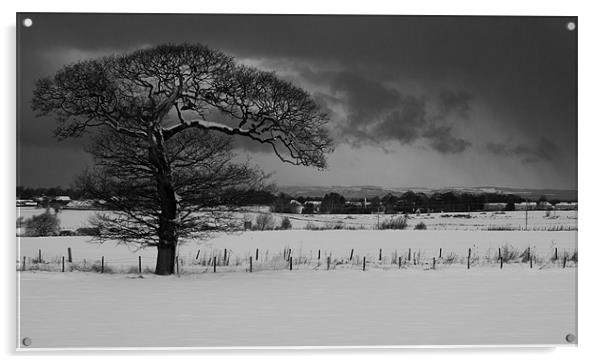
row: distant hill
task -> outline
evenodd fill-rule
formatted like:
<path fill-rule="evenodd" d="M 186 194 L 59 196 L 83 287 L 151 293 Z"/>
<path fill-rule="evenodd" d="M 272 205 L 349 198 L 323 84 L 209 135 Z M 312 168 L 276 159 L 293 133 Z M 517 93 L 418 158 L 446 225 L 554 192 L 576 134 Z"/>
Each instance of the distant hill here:
<path fill-rule="evenodd" d="M 420 192 L 428 194 L 449 192 L 478 194 L 483 193 L 490 193 L 513 194 L 529 199 L 538 200 L 542 195 L 546 196 L 548 200 L 558 199 L 564 201 L 577 201 L 578 195 L 576 190 L 558 189 L 544 189 L 514 188 L 489 186 L 473 187 L 457 187 L 435 188 L 409 187 L 382 187 L 365 185 L 367 186 L 278 186 L 277 191 L 289 194 L 295 196 L 309 196 L 316 197 L 325 195 L 326 193 L 335 192 L 341 194 L 347 199 L 354 198 L 361 198 L 365 197 L 369 198 L 377 196 L 381 197 L 389 193 L 398 195 L 408 191 Z"/>

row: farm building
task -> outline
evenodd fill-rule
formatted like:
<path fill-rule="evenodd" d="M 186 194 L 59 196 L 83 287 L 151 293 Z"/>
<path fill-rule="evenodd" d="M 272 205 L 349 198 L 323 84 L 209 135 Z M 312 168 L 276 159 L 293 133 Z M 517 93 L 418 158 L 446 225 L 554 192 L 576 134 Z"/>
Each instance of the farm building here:
<path fill-rule="evenodd" d="M 19 207 L 35 207 L 38 205 L 36 201 L 30 200 L 25 200 L 19 199 L 17 200 L 16 201 L 16 206 Z"/>
<path fill-rule="evenodd" d="M 303 209 L 303 204 L 296 200 L 291 200 L 289 204 L 291 214 L 292 213 L 301 214 Z"/>
<path fill-rule="evenodd" d="M 535 210 L 537 207 L 537 203 L 535 202 L 523 202 L 519 203 L 516 203 L 515 206 L 515 210 L 520 211 L 531 210 Z"/>
<path fill-rule="evenodd" d="M 501 211 L 505 209 L 507 205 L 507 203 L 499 202 L 497 203 L 484 203 L 483 209 L 486 211 Z"/>
<path fill-rule="evenodd" d="M 50 201 L 52 202 L 56 202 L 60 203 L 67 204 L 71 201 L 71 198 L 68 196 L 56 196 Z"/>
<path fill-rule="evenodd" d="M 576 202 L 559 202 L 553 207 L 557 210 L 577 210 L 578 208 L 578 203 Z"/>
<path fill-rule="evenodd" d="M 554 209 L 554 206 L 550 203 L 546 201 L 539 201 L 537 205 L 537 209 L 542 210 L 550 210 Z"/>

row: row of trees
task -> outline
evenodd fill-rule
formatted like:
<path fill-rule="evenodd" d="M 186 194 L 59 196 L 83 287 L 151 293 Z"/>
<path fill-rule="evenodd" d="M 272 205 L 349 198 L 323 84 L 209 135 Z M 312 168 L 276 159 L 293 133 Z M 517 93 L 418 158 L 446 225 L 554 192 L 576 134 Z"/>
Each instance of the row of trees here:
<path fill-rule="evenodd" d="M 38 187 L 16 186 L 16 195 L 17 199 L 29 200 L 35 198 L 46 196 L 69 196 L 73 199 L 79 199 L 82 197 L 80 188 L 72 187 L 64 188 L 60 186 L 52 187 Z"/>
<path fill-rule="evenodd" d="M 410 191 L 397 195 L 390 193 L 381 197 L 377 196 L 366 199 L 356 198 L 347 199 L 338 193 L 328 193 L 323 196 L 295 196 L 283 193 L 275 193 L 273 185 L 265 188 L 256 188 L 262 176 L 261 171 L 255 170 L 255 185 L 247 185 L 243 188 L 237 187 L 228 187 L 224 180 L 218 193 L 214 190 L 210 199 L 207 193 L 202 200 L 195 202 L 205 207 L 209 207 L 225 205 L 230 206 L 250 206 L 257 205 L 270 206 L 274 212 L 294 212 L 291 208 L 291 201 L 295 200 L 303 205 L 302 214 L 325 213 L 357 214 L 378 212 L 385 213 L 413 213 L 418 210 L 423 211 L 465 212 L 469 211 L 482 210 L 485 203 L 507 203 L 506 210 L 510 211 L 514 210 L 514 204 L 526 201 L 523 197 L 511 194 L 489 193 L 476 194 L 447 192 L 430 194 Z M 97 192 L 93 194 L 80 182 L 67 190 L 60 187 L 46 188 L 17 187 L 18 198 L 30 198 L 42 195 L 51 196 L 61 194 L 68 195 L 73 198 L 98 196 Z M 222 154 L 225 150 L 229 150 L 229 146 L 222 144 L 220 153 L 214 150 L 216 157 Z M 111 203 L 109 198 L 108 209 L 119 208 Z M 541 196 L 536 202 L 547 201 L 546 196 Z M 203 183 L 198 189 L 204 188 L 207 184 Z M 551 199 L 552 204 L 560 201 Z M 233 181 L 232 177 L 225 180 Z"/>
<path fill-rule="evenodd" d="M 390 214 L 394 213 L 435 212 L 465 212 L 482 210 L 485 203 L 506 203 L 506 211 L 514 211 L 514 205 L 528 200 L 520 196 L 511 194 L 488 193 L 476 194 L 451 192 L 427 194 L 418 192 L 409 191 L 399 195 L 389 194 L 381 197 L 377 196 L 366 199 L 354 198 L 347 200 L 341 195 L 337 193 L 328 193 L 322 197 L 293 196 L 282 193 L 269 199 L 275 212 L 291 212 L 290 200 L 295 200 L 303 204 L 302 213 L 309 214 L 316 213 L 319 207 L 319 213 L 351 214 L 359 214 L 379 212 Z M 541 196 L 538 201 L 546 201 L 545 196 Z M 315 201 L 320 201 L 320 205 L 316 206 Z M 559 202 L 553 200 L 552 203 Z"/>

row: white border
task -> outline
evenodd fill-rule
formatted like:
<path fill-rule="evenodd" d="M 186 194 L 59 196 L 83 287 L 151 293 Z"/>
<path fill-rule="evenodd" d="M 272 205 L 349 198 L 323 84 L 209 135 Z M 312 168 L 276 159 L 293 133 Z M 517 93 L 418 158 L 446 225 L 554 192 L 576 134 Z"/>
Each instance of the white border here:
<path fill-rule="evenodd" d="M 601 12 L 596 2 L 507 0 L 495 2 L 469 1 L 408 1 L 392 4 L 377 0 L 355 4 L 343 1 L 300 1 L 293 5 L 277 1 L 235 1 L 219 2 L 187 1 L 134 1 L 105 0 L 94 3 L 75 1 L 39 1 L 3 2 L 0 14 L 3 20 L 4 40 L 2 63 L 3 73 L 0 100 L 4 114 L 2 125 L 5 149 L 2 155 L 7 177 L 2 179 L 3 186 L 0 202 L 4 252 L 4 297 L 3 306 L 6 324 L 2 333 L 3 353 L 14 357 L 16 306 L 14 300 L 16 276 L 14 269 L 14 259 L 16 252 L 14 236 L 15 138 L 15 11 L 147 12 L 214 13 L 240 12 L 261 13 L 303 13 L 484 15 L 560 15 L 579 16 L 579 188 L 580 204 L 579 239 L 582 252 L 579 271 L 579 349 L 560 347 L 554 350 L 538 347 L 481 347 L 477 348 L 451 347 L 419 347 L 409 350 L 392 347 L 314 348 L 294 348 L 286 347 L 268 348 L 207 349 L 201 359 L 210 362 L 223 359 L 235 361 L 240 354 L 250 355 L 244 362 L 282 362 L 285 354 L 287 364 L 310 360 L 328 361 L 365 362 L 367 355 L 380 361 L 396 360 L 395 356 L 404 355 L 402 360 L 426 362 L 445 361 L 463 363 L 506 363 L 516 359 L 544 360 L 548 363 L 565 363 L 569 361 L 593 361 L 601 356 L 598 351 L 600 332 L 601 288 L 597 278 L 600 273 L 601 243 L 597 228 L 601 215 L 599 159 L 599 139 L 602 134 L 600 107 L 602 101 L 600 68 L 602 67 L 600 27 Z M 169 348 L 131 348 L 124 352 L 94 350 L 86 353 L 116 356 L 127 360 L 134 353 L 154 356 L 146 359 L 150 362 L 165 362 L 165 355 L 177 355 L 179 360 L 194 360 L 198 362 L 198 358 L 182 356 L 198 353 L 197 349 Z M 74 353 L 80 354 L 80 350 L 69 350 L 70 356 L 65 358 L 56 357 L 57 352 L 29 349 L 18 353 L 19 360 L 37 360 L 40 354 L 51 355 L 43 360 L 62 362 L 81 361 Z M 99 356 L 84 360 L 95 362 L 107 360 Z"/>

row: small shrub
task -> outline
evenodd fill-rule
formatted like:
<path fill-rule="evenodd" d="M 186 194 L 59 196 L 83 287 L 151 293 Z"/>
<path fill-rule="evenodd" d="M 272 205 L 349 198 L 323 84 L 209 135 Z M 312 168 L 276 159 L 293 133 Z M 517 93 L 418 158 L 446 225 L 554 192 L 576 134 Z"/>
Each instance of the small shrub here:
<path fill-rule="evenodd" d="M 100 229 L 96 227 L 81 227 L 83 228 L 79 228 L 75 231 L 75 235 L 82 236 L 99 236 L 100 234 Z"/>
<path fill-rule="evenodd" d="M 281 221 L 280 229 L 285 230 L 287 230 L 292 229 L 292 225 L 289 218 L 288 217 L 284 217 Z"/>
<path fill-rule="evenodd" d="M 100 273 L 114 273 L 113 269 L 108 266 L 105 263 L 104 268 L 101 263 L 102 262 L 95 262 L 90 266 L 90 270 L 89 271 Z"/>
<path fill-rule="evenodd" d="M 345 229 L 345 225 L 343 222 L 339 221 L 335 222 L 329 222 L 324 225 L 324 230 L 341 230 Z"/>
<path fill-rule="evenodd" d="M 458 258 L 457 254 L 452 252 L 453 253 L 449 253 L 444 259 L 443 257 L 443 264 L 451 264 L 455 263 L 458 259 Z"/>
<path fill-rule="evenodd" d="M 456 218 L 465 218 L 469 219 L 473 217 L 469 214 L 454 214 L 453 217 Z"/>
<path fill-rule="evenodd" d="M 423 222 L 419 222 L 419 223 L 415 225 L 414 229 L 417 230 L 427 230 L 427 227 L 425 223 Z"/>
<path fill-rule="evenodd" d="M 577 251 L 574 251 L 574 252 L 571 256 L 569 260 L 574 262 L 575 263 L 579 262 L 578 261 L 578 255 Z"/>
<path fill-rule="evenodd" d="M 308 230 L 321 230 L 318 227 L 318 226 L 311 222 L 309 222 L 305 225 L 305 229 Z"/>
<path fill-rule="evenodd" d="M 59 219 L 48 211 L 47 210 L 44 214 L 38 215 L 33 216 L 25 221 L 25 228 L 26 230 L 25 235 L 34 237 L 45 236 L 55 236 L 59 235 L 60 228 L 60 224 Z"/>
<path fill-rule="evenodd" d="M 508 262 L 515 261 L 520 257 L 520 252 L 510 245 L 506 244 L 501 248 L 501 256 L 504 263 Z"/>
<path fill-rule="evenodd" d="M 529 248 L 526 248 L 520 255 L 519 257 L 521 261 L 522 262 L 524 263 L 529 262 L 530 256 L 530 252 Z"/>
<path fill-rule="evenodd" d="M 258 215 L 257 214 L 254 230 L 273 230 L 275 226 L 275 222 L 273 217 L 271 214 L 263 213 Z"/>
<path fill-rule="evenodd" d="M 390 219 L 383 221 L 380 225 L 380 229 L 381 229 L 388 230 L 386 229 L 401 230 L 406 229 L 408 224 L 407 222 L 407 218 L 403 216 L 399 216 L 399 217 L 390 218 Z"/>

